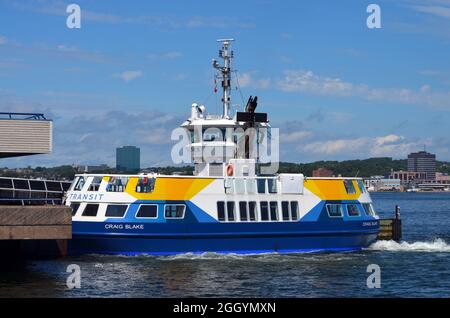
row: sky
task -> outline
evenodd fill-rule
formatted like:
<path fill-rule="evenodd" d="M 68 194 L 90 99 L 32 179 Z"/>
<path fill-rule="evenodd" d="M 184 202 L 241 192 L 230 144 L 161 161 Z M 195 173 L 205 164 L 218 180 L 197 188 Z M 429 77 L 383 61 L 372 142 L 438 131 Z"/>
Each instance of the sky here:
<path fill-rule="evenodd" d="M 382 157 L 405 158 L 409 152 L 425 149 L 436 154 L 438 160 L 450 160 L 450 0 L 342 1 L 255 0 L 237 1 L 168 0 L 162 1 L 121 1 L 0 0 L 0 111 L 23 112 L 42 112 L 55 124 L 52 154 L 0 160 L 0 166 L 16 167 L 35 166 L 115 164 L 115 147 L 133 144 L 141 148 L 142 167 L 171 164 L 170 151 L 175 142 L 170 140 L 171 131 L 190 116 L 190 105 L 194 102 L 205 104 L 208 114 L 221 113 L 220 94 L 215 94 L 211 60 L 217 57 L 219 46 L 215 39 L 232 37 L 235 56 L 233 66 L 238 75 L 240 91 L 233 85 L 232 104 L 243 106 L 249 95 L 258 95 L 258 110 L 268 112 L 271 125 L 280 129 L 280 157 L 282 161 L 304 162 Z M 72 2 L 81 7 L 81 29 L 68 29 L 66 8 Z M 381 7 L 381 28 L 368 29 L 366 22 L 369 14 L 366 9 L 371 2 Z"/>

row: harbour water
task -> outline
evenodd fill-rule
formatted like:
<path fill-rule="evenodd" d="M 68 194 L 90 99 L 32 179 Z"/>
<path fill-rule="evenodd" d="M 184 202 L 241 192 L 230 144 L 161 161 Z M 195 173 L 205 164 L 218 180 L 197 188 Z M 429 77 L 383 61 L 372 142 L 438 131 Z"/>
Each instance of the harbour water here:
<path fill-rule="evenodd" d="M 378 213 L 383 217 L 392 217 L 395 204 L 400 205 L 403 222 L 403 243 L 380 241 L 363 251 L 342 253 L 314 253 L 281 255 L 276 253 L 259 255 L 221 255 L 210 253 L 199 255 L 187 254 L 167 257 L 141 256 L 117 256 L 91 255 L 48 261 L 31 261 L 18 267 L 0 271 L 0 297 L 450 297 L 450 193 L 373 193 L 372 197 Z M 69 290 L 66 285 L 68 274 L 65 269 L 71 264 L 77 264 L 81 270 L 81 288 Z M 371 289 L 367 287 L 367 267 L 371 264 L 378 264 L 381 270 L 381 288 Z"/>

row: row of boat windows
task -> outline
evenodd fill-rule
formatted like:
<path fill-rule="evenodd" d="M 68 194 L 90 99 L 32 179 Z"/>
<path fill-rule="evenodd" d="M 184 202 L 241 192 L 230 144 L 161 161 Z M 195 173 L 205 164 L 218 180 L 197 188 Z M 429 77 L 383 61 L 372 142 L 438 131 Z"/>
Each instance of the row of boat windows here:
<path fill-rule="evenodd" d="M 279 221 L 278 205 L 278 201 L 263 201 L 259 202 L 259 209 L 256 201 L 241 201 L 237 204 L 233 201 L 223 202 L 225 201 L 217 201 L 217 210 L 218 220 L 221 222 L 232 222 L 237 221 L 250 222 L 259 220 L 264 221 Z M 298 201 L 281 201 L 281 208 L 282 214 L 281 216 L 283 221 L 299 221 Z M 239 215 L 236 214 L 237 207 L 239 210 Z"/>
<path fill-rule="evenodd" d="M 279 192 L 278 186 L 276 178 L 247 178 L 226 178 L 224 180 L 225 192 L 228 194 L 267 194 L 265 193 L 274 194 Z M 124 192 L 130 179 L 129 177 L 114 177 L 110 177 L 106 186 L 106 192 Z M 155 187 L 156 179 L 149 177 L 140 177 L 135 188 L 135 192 L 140 193 L 152 193 Z M 99 176 L 94 176 L 86 191 L 98 191 L 100 187 L 103 177 Z M 346 190 L 347 194 L 356 194 L 356 189 L 352 179 L 344 179 L 343 183 Z M 81 191 L 84 187 L 87 181 L 85 177 L 81 176 L 77 180 L 74 187 L 74 191 Z M 361 193 L 365 193 L 366 190 L 362 181 L 360 180 L 355 180 Z"/>
<path fill-rule="evenodd" d="M 130 178 L 128 177 L 110 177 L 106 186 L 106 192 L 125 192 L 128 183 Z M 135 192 L 140 193 L 150 193 L 154 191 L 156 179 L 148 177 L 139 177 L 135 190 Z M 99 191 L 99 189 L 103 179 L 103 177 L 99 176 L 94 176 L 87 189 L 87 191 L 94 192 Z M 77 180 L 74 187 L 74 191 L 82 191 L 86 184 L 87 178 L 80 176 Z"/>
<path fill-rule="evenodd" d="M 80 207 L 80 203 L 73 203 L 69 206 L 72 208 L 72 216 L 78 214 L 84 217 L 95 217 L 98 215 L 100 204 L 93 204 L 89 203 L 85 205 L 84 209 Z M 166 219 L 182 219 L 184 218 L 186 206 L 183 204 L 166 204 L 164 207 L 164 215 Z M 138 209 L 136 213 L 135 218 L 142 219 L 154 219 L 158 218 L 158 205 L 154 204 L 141 204 Z M 129 205 L 121 204 L 108 204 L 105 213 L 105 217 L 112 218 L 124 218 L 129 208 Z"/>
<path fill-rule="evenodd" d="M 328 215 L 331 218 L 342 218 L 344 215 L 343 209 L 343 205 L 341 204 L 327 204 L 326 207 Z M 361 214 L 360 210 L 356 204 L 345 204 L 346 212 L 347 210 L 347 215 L 350 217 L 357 217 L 361 216 Z M 366 215 L 371 216 L 376 216 L 376 213 L 371 203 L 363 203 L 362 206 L 364 211 Z"/>

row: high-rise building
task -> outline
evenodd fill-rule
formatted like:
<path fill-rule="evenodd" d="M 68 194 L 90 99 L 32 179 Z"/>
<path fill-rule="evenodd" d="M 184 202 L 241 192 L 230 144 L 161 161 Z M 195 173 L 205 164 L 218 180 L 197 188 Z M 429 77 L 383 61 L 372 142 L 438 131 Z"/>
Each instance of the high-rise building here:
<path fill-rule="evenodd" d="M 116 169 L 120 171 L 129 172 L 138 172 L 140 169 L 140 148 L 133 146 L 125 146 L 116 149 Z"/>
<path fill-rule="evenodd" d="M 407 164 L 409 172 L 421 172 L 426 173 L 426 180 L 436 180 L 436 155 L 429 153 L 425 151 L 419 151 L 419 152 L 408 154 L 408 160 Z"/>

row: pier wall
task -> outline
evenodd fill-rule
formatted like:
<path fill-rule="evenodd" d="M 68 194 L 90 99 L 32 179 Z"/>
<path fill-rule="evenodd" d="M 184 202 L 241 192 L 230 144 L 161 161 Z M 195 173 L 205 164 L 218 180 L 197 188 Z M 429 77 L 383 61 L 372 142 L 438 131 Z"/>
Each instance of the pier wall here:
<path fill-rule="evenodd" d="M 36 258 L 65 256 L 67 253 L 67 240 L 71 239 L 72 235 L 71 220 L 71 211 L 70 207 L 59 205 L 40 205 L 38 206 L 0 206 L 0 247 L 4 250 L 9 251 L 10 257 L 29 257 Z"/>

